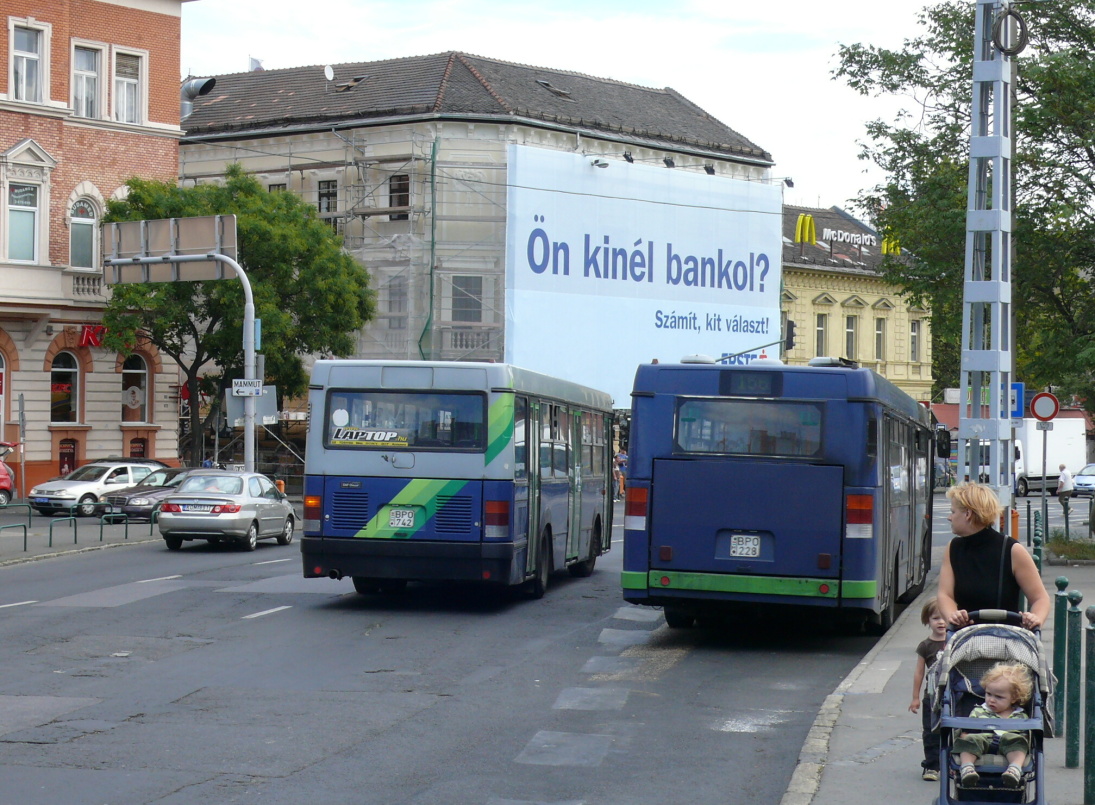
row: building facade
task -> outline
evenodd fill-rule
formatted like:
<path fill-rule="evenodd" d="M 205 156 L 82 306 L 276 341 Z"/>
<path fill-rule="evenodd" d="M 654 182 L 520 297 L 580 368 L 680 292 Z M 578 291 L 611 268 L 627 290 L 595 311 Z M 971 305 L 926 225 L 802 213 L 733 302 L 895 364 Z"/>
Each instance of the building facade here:
<path fill-rule="evenodd" d="M 0 77 L 0 188 L 5 202 L 0 212 L 0 428 L 4 440 L 24 443 L 23 459 L 9 462 L 17 472 L 25 466 L 25 489 L 89 460 L 109 456 L 177 458 L 178 406 L 177 369 L 149 344 L 138 344 L 134 353 L 125 357 L 103 348 L 101 317 L 110 290 L 103 285 L 100 224 L 108 200 L 125 192 L 124 181 L 133 176 L 171 181 L 177 173 L 179 129 L 178 63 L 182 0 L 6 0 L 0 37 L 4 73 Z"/>
<path fill-rule="evenodd" d="M 930 311 L 907 303 L 897 288 L 883 281 L 879 271 L 886 246 L 879 234 L 838 208 L 820 209 L 785 206 L 783 224 L 783 268 L 782 317 L 795 323 L 796 346 L 782 357 L 786 363 L 801 365 L 818 356 L 847 358 L 878 372 L 919 401 L 930 402 L 932 385 Z"/>
<path fill-rule="evenodd" d="M 211 94 L 194 99 L 180 151 L 180 177 L 183 185 L 220 180 L 228 163 L 237 162 L 271 189 L 299 193 L 342 236 L 346 249 L 369 269 L 378 298 L 377 318 L 360 334 L 355 357 L 383 359 L 496 360 L 504 359 L 508 147 L 517 146 L 583 155 L 595 174 L 609 162 L 639 164 L 706 177 L 769 182 L 770 154 L 672 90 L 652 89 L 570 72 L 513 64 L 457 52 L 388 61 L 307 67 L 219 76 Z"/>

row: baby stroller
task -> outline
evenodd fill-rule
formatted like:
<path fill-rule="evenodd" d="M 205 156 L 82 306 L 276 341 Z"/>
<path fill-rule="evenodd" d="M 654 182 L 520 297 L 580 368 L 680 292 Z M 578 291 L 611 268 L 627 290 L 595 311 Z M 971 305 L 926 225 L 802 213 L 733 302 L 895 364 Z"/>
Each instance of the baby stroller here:
<path fill-rule="evenodd" d="M 1001 610 L 983 610 L 968 613 L 973 624 L 950 635 L 946 647 L 932 669 L 934 681 L 933 728 L 941 732 L 940 767 L 940 794 L 934 803 L 1023 803 L 1027 805 L 1045 805 L 1043 738 L 1053 737 L 1051 696 L 1053 680 L 1044 656 L 1039 633 L 1022 628 L 1020 614 Z M 979 783 L 968 788 L 960 783 L 958 757 L 952 754 L 954 739 L 962 732 L 986 731 L 998 729 L 1029 733 L 1030 748 L 1018 788 L 1005 787 L 1001 778 L 1009 763 L 1003 755 L 986 753 L 976 761 Z M 969 713 L 985 697 L 979 680 L 997 662 L 1018 663 L 1028 668 L 1034 684 L 1031 699 L 1024 707 L 1028 719 L 1002 719 L 968 718 Z"/>

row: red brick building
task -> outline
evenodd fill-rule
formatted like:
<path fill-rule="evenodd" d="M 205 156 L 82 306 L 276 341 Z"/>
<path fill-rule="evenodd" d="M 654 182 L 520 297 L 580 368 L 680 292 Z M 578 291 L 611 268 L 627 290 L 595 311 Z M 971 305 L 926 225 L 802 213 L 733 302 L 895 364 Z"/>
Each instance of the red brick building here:
<path fill-rule="evenodd" d="M 100 224 L 108 199 L 120 197 L 130 176 L 174 181 L 177 175 L 179 127 L 179 47 L 182 0 L 126 0 L 125 4 L 100 0 L 5 0 L 0 17 L 0 196 L 0 434 L 5 441 L 24 442 L 25 489 L 89 459 L 120 455 L 174 459 L 177 455 L 178 406 L 175 367 L 148 344 L 126 358 L 100 347 L 102 311 L 109 293 L 102 276 Z M 20 461 L 13 455 L 8 462 L 19 475 Z"/>

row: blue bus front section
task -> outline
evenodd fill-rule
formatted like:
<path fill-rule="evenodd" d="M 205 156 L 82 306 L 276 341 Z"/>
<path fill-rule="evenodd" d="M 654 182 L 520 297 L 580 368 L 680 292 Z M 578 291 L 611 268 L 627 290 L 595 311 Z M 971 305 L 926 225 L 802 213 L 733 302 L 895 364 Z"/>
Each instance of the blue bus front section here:
<path fill-rule="evenodd" d="M 306 476 L 304 485 L 305 513 L 301 550 L 305 578 L 348 576 L 381 579 L 472 581 L 513 585 L 524 580 L 525 539 L 514 540 L 513 506 L 514 484 L 507 481 L 387 478 L 352 476 Z"/>

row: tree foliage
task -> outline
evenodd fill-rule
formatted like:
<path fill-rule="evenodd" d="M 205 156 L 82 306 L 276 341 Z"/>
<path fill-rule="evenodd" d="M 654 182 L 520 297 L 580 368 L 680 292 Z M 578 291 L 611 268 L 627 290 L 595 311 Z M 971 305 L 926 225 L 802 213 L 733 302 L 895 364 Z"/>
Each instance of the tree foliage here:
<path fill-rule="evenodd" d="M 351 355 L 357 333 L 374 314 L 374 301 L 366 269 L 341 250 L 341 242 L 327 223 L 317 218 L 315 209 L 290 192 L 268 192 L 236 164 L 228 169 L 225 183 L 181 188 L 169 183 L 134 178 L 127 181 L 128 195 L 124 200 L 110 202 L 105 222 L 230 214 L 237 215 L 238 261 L 247 273 L 261 325 L 262 352 L 265 357 L 265 381 L 275 383 L 281 396 L 297 396 L 306 389 L 307 379 L 302 357 L 309 354 Z M 184 371 L 190 400 L 199 400 L 199 391 L 212 395 L 215 415 L 226 388 L 243 375 L 243 287 L 229 268 L 227 280 L 115 285 L 103 319 L 108 331 L 103 345 L 127 355 L 142 338 L 175 360 Z M 198 405 L 191 405 L 191 433 L 200 429 Z M 191 461 L 196 465 L 201 461 L 199 439 L 191 442 Z"/>
<path fill-rule="evenodd" d="M 1095 297 L 1090 292 L 1091 271 L 1095 263 L 1095 209 L 1091 204 L 1095 165 L 1095 0 L 1063 0 L 1019 5 L 1031 41 L 1017 58 L 1013 97 L 1014 256 L 1012 281 L 1018 378 L 1036 386 L 1055 385 L 1095 404 Z M 858 206 L 887 234 L 896 238 L 913 257 L 886 260 L 885 277 L 932 307 L 934 366 L 937 389 L 958 385 L 961 336 L 975 4 L 966 0 L 945 0 L 924 9 L 919 16 L 921 32 L 893 50 L 862 44 L 841 46 L 835 75 L 866 96 L 901 96 L 908 104 L 894 119 L 869 122 L 860 156 L 884 169 L 886 180 L 858 198 Z"/>

